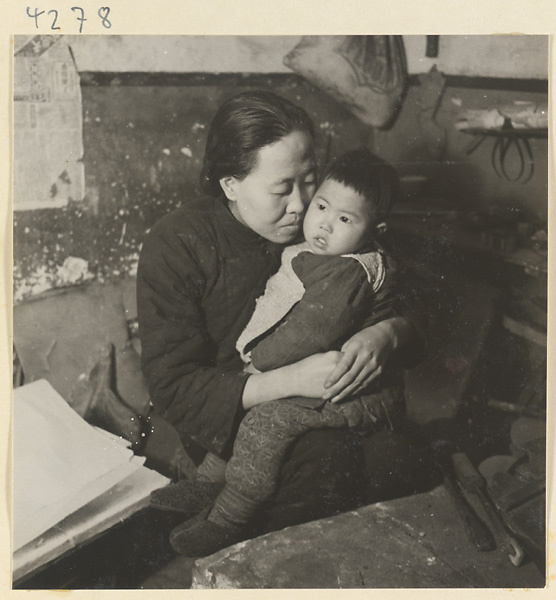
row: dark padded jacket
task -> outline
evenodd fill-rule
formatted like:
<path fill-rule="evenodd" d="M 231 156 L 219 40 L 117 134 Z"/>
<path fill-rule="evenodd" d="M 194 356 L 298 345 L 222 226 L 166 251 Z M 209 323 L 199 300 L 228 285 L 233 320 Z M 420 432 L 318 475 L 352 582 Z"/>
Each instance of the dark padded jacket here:
<path fill-rule="evenodd" d="M 243 366 L 235 346 L 238 337 L 252 314 L 256 298 L 263 292 L 267 279 L 279 268 L 281 247 L 268 242 L 237 221 L 222 200 L 204 197 L 190 202 L 162 218 L 147 235 L 141 251 L 137 277 L 137 291 L 139 332 L 142 350 L 142 368 L 155 409 L 183 435 L 192 439 L 204 449 L 220 454 L 230 441 L 244 412 L 241 403 L 243 391 L 248 376 L 242 373 Z"/>

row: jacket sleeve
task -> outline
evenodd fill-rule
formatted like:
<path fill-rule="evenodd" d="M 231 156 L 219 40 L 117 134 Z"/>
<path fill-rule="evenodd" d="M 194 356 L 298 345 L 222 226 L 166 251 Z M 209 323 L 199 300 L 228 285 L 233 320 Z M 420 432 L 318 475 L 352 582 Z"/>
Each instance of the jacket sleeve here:
<path fill-rule="evenodd" d="M 361 328 L 361 324 L 373 308 L 373 291 L 367 280 L 365 271 L 355 260 L 341 257 L 330 257 L 326 259 L 307 253 L 303 253 L 294 259 L 292 265 L 305 286 L 305 292 L 301 300 L 292 309 L 283 322 L 252 349 L 251 358 L 254 366 L 261 371 L 266 371 L 295 362 L 313 354 L 337 348 L 355 332 Z"/>
<path fill-rule="evenodd" d="M 228 441 L 243 410 L 241 400 L 247 376 L 238 371 L 225 371 L 215 365 L 216 348 L 207 332 L 201 301 L 206 279 L 193 251 L 186 245 L 184 238 L 167 227 L 158 229 L 154 227 L 143 244 L 137 274 L 137 294 L 139 329 L 142 350 L 141 363 L 152 401 L 158 412 L 180 432 L 187 435 L 207 450 L 220 453 Z"/>
<path fill-rule="evenodd" d="M 411 324 L 412 333 L 408 342 L 396 352 L 396 360 L 403 369 L 410 369 L 423 360 L 426 355 L 428 347 L 427 322 L 427 313 L 423 299 L 422 286 L 411 274 L 401 260 L 394 260 L 389 252 L 387 256 L 387 272 L 392 276 L 386 280 L 385 284 L 378 293 L 376 298 L 377 314 L 380 314 L 384 302 L 389 313 L 373 322 L 369 321 L 364 326 L 371 325 L 379 321 L 392 316 L 402 316 Z"/>

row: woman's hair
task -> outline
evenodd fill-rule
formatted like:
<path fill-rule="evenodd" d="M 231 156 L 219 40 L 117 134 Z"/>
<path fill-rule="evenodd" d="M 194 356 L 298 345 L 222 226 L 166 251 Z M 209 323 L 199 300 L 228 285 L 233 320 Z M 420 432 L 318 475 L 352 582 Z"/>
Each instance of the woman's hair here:
<path fill-rule="evenodd" d="M 375 155 L 366 147 L 361 147 L 344 154 L 329 167 L 325 175 L 325 179 L 330 179 L 349 187 L 364 197 L 372 206 L 373 212 L 379 221 L 388 214 L 393 204 L 399 199 L 400 191 L 400 184 L 398 174 L 392 165 Z"/>
<path fill-rule="evenodd" d="M 305 110 L 289 101 L 270 92 L 262 91 L 246 91 L 227 100 L 219 108 L 209 128 L 201 177 L 201 185 L 204 191 L 216 196 L 222 191 L 218 180 L 229 175 L 242 179 L 248 175 L 256 165 L 258 150 L 277 141 L 295 131 L 307 132 L 314 139 L 314 132 L 311 120 Z"/>

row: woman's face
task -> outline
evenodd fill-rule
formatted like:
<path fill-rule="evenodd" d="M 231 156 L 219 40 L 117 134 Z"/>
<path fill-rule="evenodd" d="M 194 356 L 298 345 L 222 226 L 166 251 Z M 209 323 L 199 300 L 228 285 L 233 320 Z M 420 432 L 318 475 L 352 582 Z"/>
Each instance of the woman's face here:
<path fill-rule="evenodd" d="M 246 177 L 240 180 L 231 176 L 220 179 L 220 183 L 228 199 L 231 211 L 238 220 L 264 238 L 273 242 L 285 244 L 295 240 L 300 230 L 305 210 L 316 190 L 316 166 L 313 141 L 308 132 L 294 131 L 273 144 L 261 148 L 258 152 L 256 165 Z"/>

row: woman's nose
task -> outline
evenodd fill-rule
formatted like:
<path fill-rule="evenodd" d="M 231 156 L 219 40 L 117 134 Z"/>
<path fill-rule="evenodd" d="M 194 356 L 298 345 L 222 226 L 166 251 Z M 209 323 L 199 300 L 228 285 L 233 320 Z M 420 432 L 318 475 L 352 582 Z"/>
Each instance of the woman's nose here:
<path fill-rule="evenodd" d="M 306 207 L 306 202 L 305 204 L 303 194 L 298 187 L 295 187 L 288 199 L 287 212 L 293 213 L 300 214 L 304 212 Z"/>

